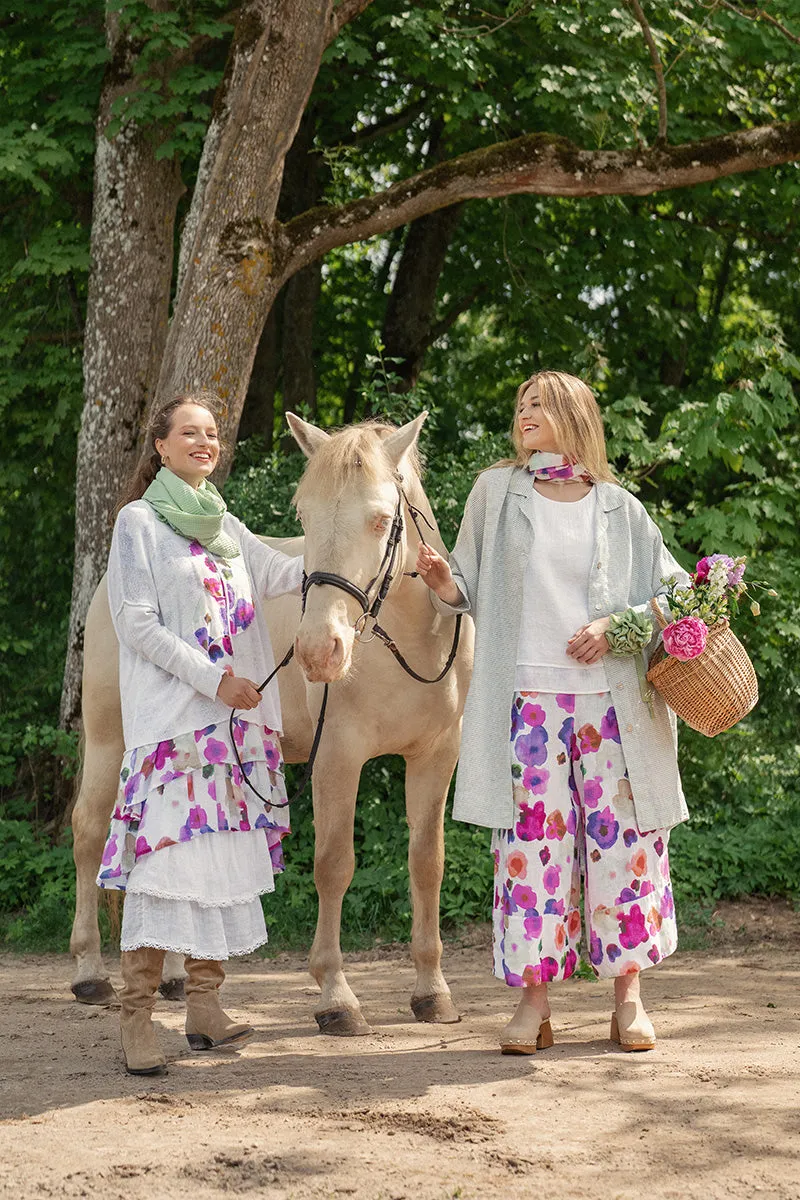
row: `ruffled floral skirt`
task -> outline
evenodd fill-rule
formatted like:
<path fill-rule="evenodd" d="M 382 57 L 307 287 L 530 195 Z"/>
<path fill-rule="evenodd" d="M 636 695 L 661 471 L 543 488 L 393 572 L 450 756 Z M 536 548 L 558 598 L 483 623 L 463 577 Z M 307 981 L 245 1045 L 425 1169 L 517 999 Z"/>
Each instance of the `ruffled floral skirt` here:
<path fill-rule="evenodd" d="M 278 806 L 287 800 L 278 736 L 269 729 L 235 717 L 234 736 L 242 767 L 236 761 L 227 724 L 213 726 L 128 752 L 121 767 L 119 791 L 97 881 L 100 888 L 127 891 L 120 943 L 124 951 L 152 945 L 198 958 L 221 959 L 251 951 L 268 940 L 259 896 L 274 889 L 274 874 L 283 870 L 281 840 L 289 831 L 288 808 Z M 245 783 L 245 778 L 265 799 L 259 799 Z"/>

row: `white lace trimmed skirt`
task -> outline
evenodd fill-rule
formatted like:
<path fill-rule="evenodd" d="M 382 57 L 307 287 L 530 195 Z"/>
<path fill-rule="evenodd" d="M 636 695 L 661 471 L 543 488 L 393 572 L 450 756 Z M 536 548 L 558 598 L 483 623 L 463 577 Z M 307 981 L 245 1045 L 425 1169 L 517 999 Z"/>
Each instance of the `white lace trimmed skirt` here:
<path fill-rule="evenodd" d="M 122 921 L 121 950 L 131 950 L 144 946 L 152 946 L 200 959 L 221 960 L 251 952 L 268 941 L 260 895 L 275 890 L 272 863 L 263 830 L 202 836 L 184 844 L 169 847 L 139 860 L 129 874 Z"/>
<path fill-rule="evenodd" d="M 198 958 L 218 960 L 250 952 L 268 940 L 259 896 L 274 889 L 274 874 L 284 869 L 280 842 L 288 831 L 288 808 L 279 807 L 286 797 L 279 743 L 275 732 L 237 717 L 233 731 L 242 766 L 236 761 L 227 726 L 214 726 L 167 741 L 129 751 L 122 764 L 119 793 L 97 881 L 99 887 L 127 892 L 122 924 L 121 948 L 126 951 L 149 945 Z M 244 781 L 252 782 L 264 799 L 257 798 Z"/>

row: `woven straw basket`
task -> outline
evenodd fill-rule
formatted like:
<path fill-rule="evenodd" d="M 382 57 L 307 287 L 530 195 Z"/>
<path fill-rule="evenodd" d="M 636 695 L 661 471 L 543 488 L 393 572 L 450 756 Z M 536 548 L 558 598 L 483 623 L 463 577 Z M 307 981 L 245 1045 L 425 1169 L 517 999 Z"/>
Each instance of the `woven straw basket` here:
<path fill-rule="evenodd" d="M 727 621 L 721 621 L 710 628 L 706 648 L 701 655 L 687 661 L 681 661 L 666 654 L 661 645 L 653 655 L 646 678 L 661 695 L 668 706 L 689 726 L 708 737 L 713 737 L 733 726 L 752 710 L 758 700 L 758 682 L 753 666 L 743 646 L 733 633 Z M 653 600 L 651 605 L 662 630 L 668 624 L 657 602 Z"/>

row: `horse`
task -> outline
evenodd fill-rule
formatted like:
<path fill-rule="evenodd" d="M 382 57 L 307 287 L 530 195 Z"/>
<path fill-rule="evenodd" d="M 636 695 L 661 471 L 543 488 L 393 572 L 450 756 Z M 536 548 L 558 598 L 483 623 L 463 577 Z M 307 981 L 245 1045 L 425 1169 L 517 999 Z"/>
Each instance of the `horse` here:
<path fill-rule="evenodd" d="M 283 722 L 282 749 L 286 763 L 307 762 L 326 689 L 330 690 L 312 778 L 315 837 L 314 879 L 318 897 L 317 924 L 308 966 L 321 991 L 314 1013 L 320 1032 L 344 1037 L 371 1032 L 345 976 L 340 943 L 341 907 L 355 869 L 353 830 L 359 777 L 365 762 L 387 753 L 405 758 L 405 795 L 409 840 L 408 859 L 412 904 L 411 955 L 416 974 L 410 1002 L 415 1019 L 440 1024 L 460 1020 L 441 968 L 439 899 L 444 860 L 443 819 L 447 793 L 458 756 L 461 718 L 472 666 L 473 630 L 468 618 L 459 639 L 457 616 L 437 611 L 426 585 L 412 571 L 423 521 L 425 541 L 447 554 L 420 479 L 416 442 L 426 413 L 401 427 L 372 421 L 330 433 L 287 413 L 290 430 L 308 460 L 294 498 L 304 537 L 266 540 L 289 554 L 303 554 L 307 579 L 303 600 L 289 595 L 264 603 L 275 655 L 293 644 L 294 658 L 278 675 Z M 86 625 L 83 709 L 85 752 L 81 785 L 72 817 L 77 884 L 76 909 L 70 947 L 77 963 L 72 991 L 80 1002 L 109 1004 L 115 997 L 100 953 L 95 879 L 116 791 L 123 748 L 118 679 L 118 648 L 103 580 L 91 602 Z M 179 999 L 183 966 L 177 956 L 167 955 L 161 991 Z"/>

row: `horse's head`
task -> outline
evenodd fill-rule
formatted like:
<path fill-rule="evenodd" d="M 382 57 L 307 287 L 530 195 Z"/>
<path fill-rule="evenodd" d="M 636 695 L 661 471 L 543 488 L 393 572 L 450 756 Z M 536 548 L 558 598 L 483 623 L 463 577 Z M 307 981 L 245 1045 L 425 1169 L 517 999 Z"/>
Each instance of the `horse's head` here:
<path fill-rule="evenodd" d="M 351 426 L 331 435 L 291 413 L 286 414 L 293 435 L 309 461 L 293 499 L 305 533 L 305 573 L 328 572 L 350 582 L 373 598 L 383 566 L 400 495 L 398 486 L 401 474 L 406 485 L 417 480 L 416 443 L 425 413 L 400 428 L 378 423 Z M 308 588 L 304 613 L 295 642 L 295 655 L 309 682 L 332 682 L 346 675 L 351 664 L 356 622 L 364 610 L 356 597 L 333 585 L 321 584 Z M 396 572 L 402 571 L 404 540 L 399 548 Z"/>

